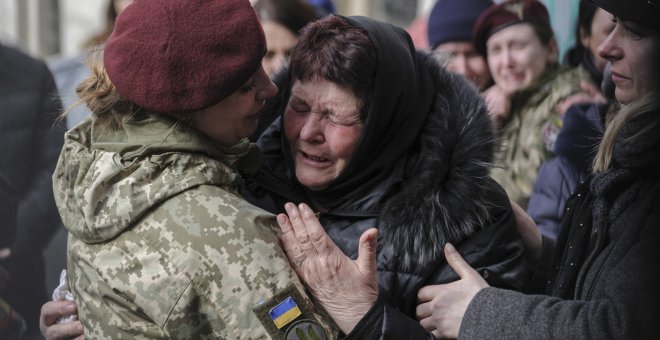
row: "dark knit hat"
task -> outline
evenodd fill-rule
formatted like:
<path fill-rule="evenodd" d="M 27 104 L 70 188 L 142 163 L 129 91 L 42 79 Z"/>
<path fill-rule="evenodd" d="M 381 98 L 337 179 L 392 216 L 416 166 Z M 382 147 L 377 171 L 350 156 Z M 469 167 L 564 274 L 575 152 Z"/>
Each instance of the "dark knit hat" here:
<path fill-rule="evenodd" d="M 481 13 L 494 4 L 492 0 L 438 0 L 435 4 L 428 19 L 428 37 L 429 45 L 433 50 L 439 45 L 446 42 L 458 42 L 471 41 L 474 24 Z"/>
<path fill-rule="evenodd" d="M 477 52 L 484 56 L 487 54 L 486 43 L 489 37 L 495 33 L 507 27 L 520 23 L 526 22 L 547 27 L 551 31 L 552 29 L 547 9 L 541 2 L 534 0 L 508 0 L 496 5 L 491 6 L 482 13 L 475 24 L 473 34 L 473 41 Z"/>
<path fill-rule="evenodd" d="M 248 0 L 135 0 L 117 19 L 114 31 L 107 41 L 104 54 L 104 64 L 109 77 L 121 95 L 138 106 L 153 112 L 170 113 L 193 112 L 216 104 L 237 90 L 257 71 L 266 50 L 265 37 L 255 12 Z"/>
<path fill-rule="evenodd" d="M 657 30 L 660 29 L 660 0 L 591 0 L 593 3 L 622 20 L 634 22 L 645 27 Z"/>

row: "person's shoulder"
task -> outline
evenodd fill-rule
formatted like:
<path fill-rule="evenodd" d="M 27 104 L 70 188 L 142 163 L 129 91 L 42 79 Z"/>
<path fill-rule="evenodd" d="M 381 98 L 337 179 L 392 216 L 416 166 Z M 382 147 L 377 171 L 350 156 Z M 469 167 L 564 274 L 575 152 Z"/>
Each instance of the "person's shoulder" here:
<path fill-rule="evenodd" d="M 174 228 L 183 231 L 180 227 L 189 228 L 200 228 L 200 232 L 214 235 L 210 238 L 197 240 L 200 242 L 220 244 L 231 242 L 250 242 L 259 239 L 276 242 L 273 237 L 276 226 L 274 215 L 249 203 L 232 186 L 220 186 L 205 184 L 187 190 L 170 198 L 154 210 L 153 214 L 155 219 L 163 222 L 166 229 Z M 241 233 L 235 232 L 242 229 Z"/>
<path fill-rule="evenodd" d="M 35 58 L 16 48 L 4 45 L 0 45 L 0 59 L 2 64 L 6 70 L 11 70 L 14 72 L 18 73 L 22 72 L 31 73 L 39 71 L 46 67 L 46 63 L 41 60 Z"/>
<path fill-rule="evenodd" d="M 15 48 L 2 45 L 0 45 L 0 73 L 3 75 L 0 78 L 0 86 L 5 94 L 12 92 L 19 94 L 29 93 L 37 91 L 41 91 L 42 95 L 47 91 L 51 90 L 51 85 L 45 85 L 43 84 L 53 82 L 51 73 L 46 64 L 41 60 L 34 58 Z"/>
<path fill-rule="evenodd" d="M 567 90 L 572 93 L 576 92 L 581 89 L 580 84 L 581 81 L 591 82 L 591 77 L 587 71 L 583 67 L 568 68 L 563 66 L 559 66 L 555 72 L 549 83 L 549 87 L 554 91 L 558 91 Z"/>

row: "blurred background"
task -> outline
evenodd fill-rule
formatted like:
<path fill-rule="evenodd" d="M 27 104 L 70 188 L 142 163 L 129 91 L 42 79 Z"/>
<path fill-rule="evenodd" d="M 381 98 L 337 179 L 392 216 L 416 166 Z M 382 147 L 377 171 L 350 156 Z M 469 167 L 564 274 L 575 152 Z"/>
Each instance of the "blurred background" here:
<path fill-rule="evenodd" d="M 0 0 L 0 41 L 5 44 L 18 47 L 33 56 L 42 58 L 58 54 L 71 55 L 81 50 L 86 39 L 102 30 L 104 25 L 108 0 Z M 432 6 L 433 0 L 333 0 L 337 13 L 347 15 L 365 15 L 383 19 L 402 26 L 407 25 L 418 13 L 422 13 Z"/>
<path fill-rule="evenodd" d="M 107 0 L 0 0 L 0 43 L 17 47 L 37 58 L 44 58 L 56 55 L 66 56 L 75 54 L 81 51 L 87 39 L 103 30 L 105 24 Z M 434 0 L 333 0 L 337 13 L 344 15 L 364 15 L 390 22 L 401 27 L 408 27 L 417 18 L 423 18 L 432 8 Z M 572 29 L 577 13 L 578 0 L 544 0 L 550 12 L 560 48 L 561 56 L 574 41 Z"/>

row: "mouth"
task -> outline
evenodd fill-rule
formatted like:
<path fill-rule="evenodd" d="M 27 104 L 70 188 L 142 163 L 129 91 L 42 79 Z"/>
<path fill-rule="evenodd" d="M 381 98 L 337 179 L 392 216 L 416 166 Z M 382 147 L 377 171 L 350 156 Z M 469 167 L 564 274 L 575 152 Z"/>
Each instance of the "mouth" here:
<path fill-rule="evenodd" d="M 611 75 L 612 80 L 614 83 L 621 82 L 628 79 L 628 78 L 620 74 L 613 71 L 612 70 Z"/>
<path fill-rule="evenodd" d="M 517 83 L 523 81 L 525 77 L 524 74 L 508 74 L 503 77 L 505 81 L 507 81 Z"/>
<path fill-rule="evenodd" d="M 329 159 L 319 156 L 312 155 L 304 152 L 300 150 L 299 149 L 297 154 L 299 159 L 300 160 L 306 164 L 316 167 L 324 167 L 330 164 L 331 162 Z"/>

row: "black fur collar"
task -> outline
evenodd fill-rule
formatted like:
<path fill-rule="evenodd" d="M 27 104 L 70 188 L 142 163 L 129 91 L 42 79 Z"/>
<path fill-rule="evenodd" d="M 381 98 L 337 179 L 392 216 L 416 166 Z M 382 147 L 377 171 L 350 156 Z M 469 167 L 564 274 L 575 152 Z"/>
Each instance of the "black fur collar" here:
<path fill-rule="evenodd" d="M 433 75 L 438 89 L 432 111 L 419 138 L 415 167 L 404 177 L 400 190 L 388 200 L 381 211 L 379 219 L 379 264 L 382 269 L 398 272 L 419 272 L 420 268 L 415 267 L 432 265 L 444 257 L 442 252 L 445 242 L 457 243 L 481 229 L 488 221 L 489 200 L 484 194 L 487 185 L 492 185 L 492 181 L 487 180 L 494 153 L 494 135 L 485 104 L 475 87 L 459 76 L 447 71 L 431 56 L 420 53 L 417 57 L 424 58 Z"/>

